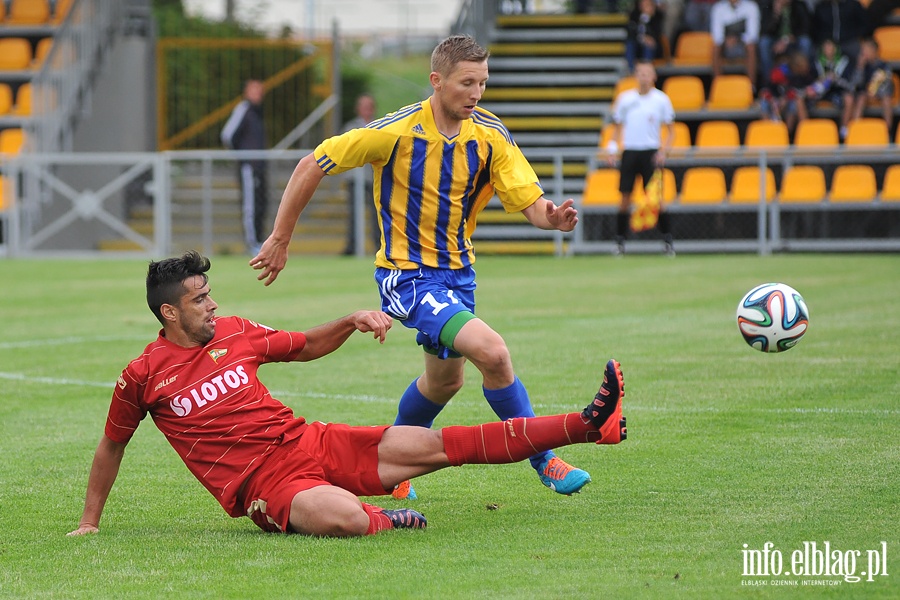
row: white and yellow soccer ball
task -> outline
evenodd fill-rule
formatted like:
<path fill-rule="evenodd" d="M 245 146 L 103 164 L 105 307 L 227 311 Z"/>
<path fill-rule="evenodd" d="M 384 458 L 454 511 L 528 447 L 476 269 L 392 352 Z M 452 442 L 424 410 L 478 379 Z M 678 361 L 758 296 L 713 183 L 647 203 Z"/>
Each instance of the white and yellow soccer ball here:
<path fill-rule="evenodd" d="M 782 283 L 766 283 L 753 288 L 743 297 L 738 305 L 736 314 L 739 331 L 749 346 L 763 352 L 783 352 L 795 346 L 807 331 L 809 323 L 809 310 L 802 296 L 793 288 Z"/>

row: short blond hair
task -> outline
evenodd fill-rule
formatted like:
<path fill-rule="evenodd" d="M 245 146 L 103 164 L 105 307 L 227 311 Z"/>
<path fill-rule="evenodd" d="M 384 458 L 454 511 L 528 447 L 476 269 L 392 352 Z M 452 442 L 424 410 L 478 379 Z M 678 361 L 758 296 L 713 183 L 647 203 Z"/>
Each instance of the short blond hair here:
<path fill-rule="evenodd" d="M 431 59 L 431 70 L 445 76 L 449 75 L 459 62 L 473 62 L 480 63 L 488 60 L 489 52 L 480 46 L 470 35 L 454 35 L 445 39 L 434 49 Z"/>

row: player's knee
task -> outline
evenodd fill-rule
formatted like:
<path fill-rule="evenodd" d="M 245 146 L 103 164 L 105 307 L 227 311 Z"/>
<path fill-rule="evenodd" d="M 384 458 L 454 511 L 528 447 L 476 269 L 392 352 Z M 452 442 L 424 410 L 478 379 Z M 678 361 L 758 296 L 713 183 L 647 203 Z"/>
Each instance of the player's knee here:
<path fill-rule="evenodd" d="M 502 339 L 498 336 L 491 340 L 480 346 L 475 354 L 471 359 L 483 374 L 498 375 L 512 369 L 511 357 L 508 348 Z"/>

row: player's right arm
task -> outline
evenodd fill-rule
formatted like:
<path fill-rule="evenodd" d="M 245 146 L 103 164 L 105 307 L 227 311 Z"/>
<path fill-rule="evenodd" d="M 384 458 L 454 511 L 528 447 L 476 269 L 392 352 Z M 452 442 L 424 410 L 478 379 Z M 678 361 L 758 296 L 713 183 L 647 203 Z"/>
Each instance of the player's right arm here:
<path fill-rule="evenodd" d="M 116 443 L 104 434 L 102 437 L 95 453 L 89 478 L 83 514 L 77 529 L 69 533 L 68 536 L 89 534 L 98 532 L 100 518 L 107 499 L 117 476 L 127 443 Z"/>
<path fill-rule="evenodd" d="M 296 224 L 302 212 L 310 201 L 321 180 L 325 177 L 325 173 L 317 164 L 314 154 L 308 154 L 298 163 L 286 187 L 276 215 L 273 231 L 263 244 L 258 254 L 249 263 L 254 270 L 263 270 L 258 276 L 258 280 L 265 280 L 264 285 L 268 286 L 276 279 L 279 273 L 286 265 L 288 254 L 288 247 Z"/>

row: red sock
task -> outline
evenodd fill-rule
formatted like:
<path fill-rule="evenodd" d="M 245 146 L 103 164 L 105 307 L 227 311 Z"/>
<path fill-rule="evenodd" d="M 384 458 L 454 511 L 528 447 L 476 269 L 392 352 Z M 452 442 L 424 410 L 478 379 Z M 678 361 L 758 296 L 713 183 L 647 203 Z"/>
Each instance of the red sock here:
<path fill-rule="evenodd" d="M 597 429 L 590 423 L 584 423 L 580 412 L 560 415 L 516 418 L 501 422 L 494 422 L 471 427 L 455 426 L 442 428 L 445 451 L 452 466 L 459 466 L 465 464 L 499 464 L 517 462 L 540 452 L 562 446 L 578 443 L 594 442 L 600 437 Z"/>
<path fill-rule="evenodd" d="M 370 523 L 364 535 L 373 535 L 383 530 L 393 528 L 393 524 L 389 517 L 383 513 L 381 508 L 376 506 L 365 503 L 362 503 L 362 507 L 369 517 Z"/>

